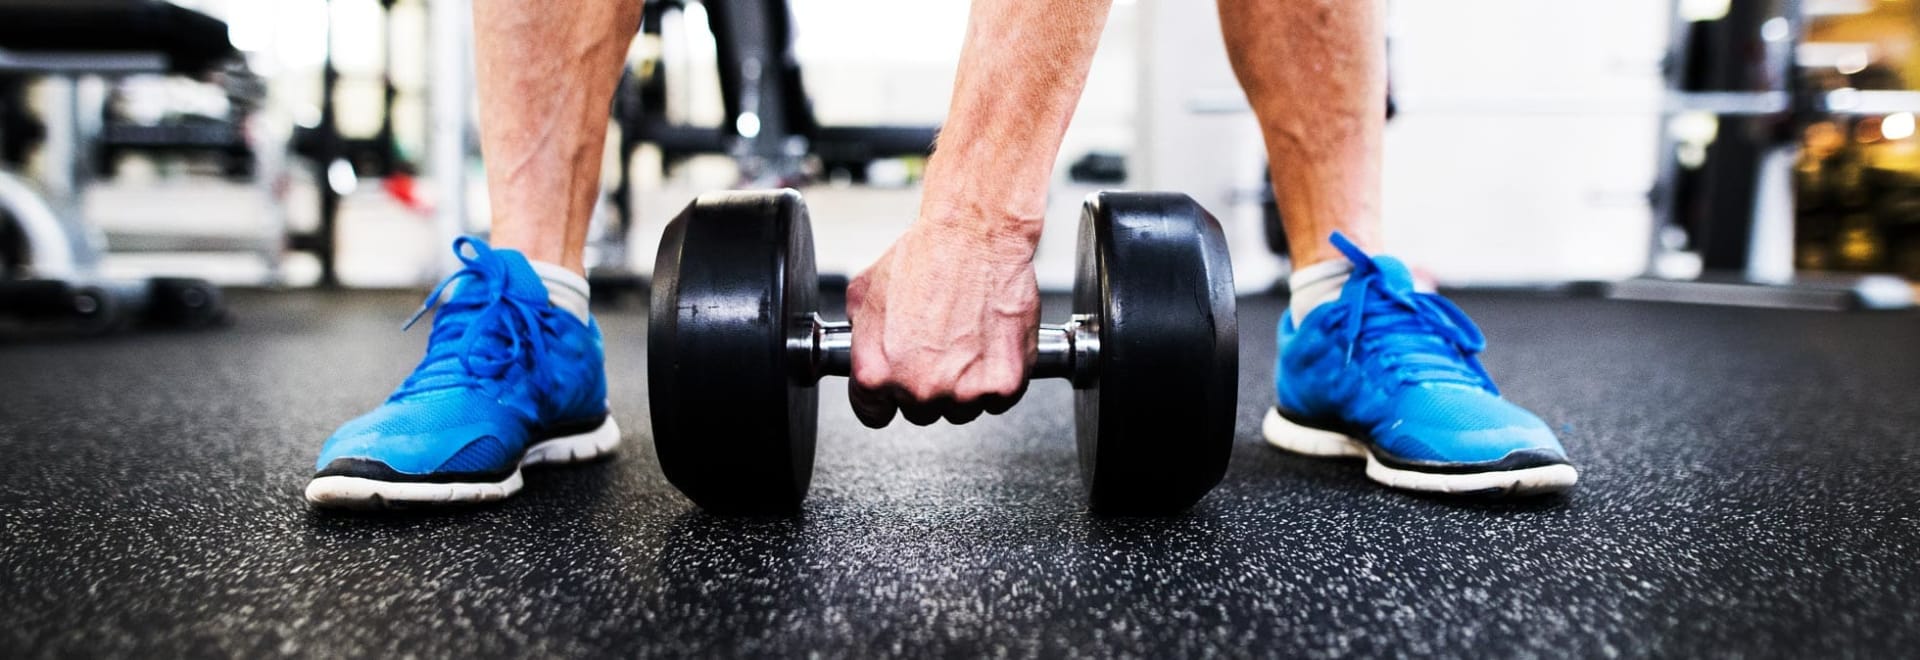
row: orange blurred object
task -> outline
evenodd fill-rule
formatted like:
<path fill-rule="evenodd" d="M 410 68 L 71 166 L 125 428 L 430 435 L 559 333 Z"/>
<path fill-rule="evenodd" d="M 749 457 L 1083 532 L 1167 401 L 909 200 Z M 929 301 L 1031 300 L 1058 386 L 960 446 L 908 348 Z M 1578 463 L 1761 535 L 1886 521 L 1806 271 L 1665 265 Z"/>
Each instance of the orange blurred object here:
<path fill-rule="evenodd" d="M 1855 127 L 1854 136 L 1856 141 L 1862 144 L 1870 144 L 1882 140 L 1883 136 L 1881 130 L 1882 118 L 1877 116 L 1868 116 L 1859 120 Z"/>

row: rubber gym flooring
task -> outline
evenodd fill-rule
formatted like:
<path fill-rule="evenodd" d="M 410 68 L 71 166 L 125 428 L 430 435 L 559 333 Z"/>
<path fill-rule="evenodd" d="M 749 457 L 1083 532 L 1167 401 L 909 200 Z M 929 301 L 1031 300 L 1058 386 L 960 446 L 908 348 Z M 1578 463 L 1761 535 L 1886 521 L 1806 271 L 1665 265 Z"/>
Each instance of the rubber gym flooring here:
<path fill-rule="evenodd" d="M 648 437 L 642 302 L 602 309 L 624 453 L 606 463 L 529 472 L 527 490 L 504 504 L 431 515 L 336 515 L 310 511 L 299 495 L 317 445 L 337 424 L 381 399 L 417 359 L 425 331 L 397 332 L 417 294 L 234 293 L 235 325 L 211 332 L 134 334 L 90 340 L 12 338 L 0 350 L 0 656 L 456 657 L 635 656 L 1505 656 L 1899 656 L 1920 641 L 1920 313 L 1843 314 L 1700 307 L 1500 294 L 1459 295 L 1493 340 L 1487 362 L 1511 397 L 1555 424 L 1584 472 L 1580 488 L 1565 497 L 1515 502 L 1457 501 L 1392 493 L 1364 480 L 1359 463 L 1288 457 L 1263 445 L 1256 432 L 1271 386 L 1271 330 L 1283 298 L 1242 298 L 1243 360 L 1238 443 L 1226 481 L 1187 516 L 1163 519 L 1097 519 L 1080 510 L 1067 385 L 1043 382 L 1013 412 L 968 426 L 865 430 L 846 408 L 843 380 L 823 387 L 819 465 L 807 514 L 796 519 L 724 520 L 698 513 L 659 476 Z"/>

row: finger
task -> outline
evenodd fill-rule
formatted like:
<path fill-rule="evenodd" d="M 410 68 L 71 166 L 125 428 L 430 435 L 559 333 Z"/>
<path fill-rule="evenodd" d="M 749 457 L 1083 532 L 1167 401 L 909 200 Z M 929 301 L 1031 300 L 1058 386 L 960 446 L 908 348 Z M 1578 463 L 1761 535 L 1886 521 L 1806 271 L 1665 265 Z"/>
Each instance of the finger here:
<path fill-rule="evenodd" d="M 890 424 L 896 412 L 896 406 L 892 399 L 883 392 L 861 387 L 855 379 L 848 379 L 849 400 L 857 418 L 867 427 L 876 429 L 883 428 Z"/>
<path fill-rule="evenodd" d="M 985 412 L 995 415 L 999 415 L 1010 409 L 1022 399 L 1028 388 L 1028 381 L 1022 380 L 1015 391 L 1007 395 L 992 394 L 982 396 L 977 403 Z"/>
<path fill-rule="evenodd" d="M 950 423 L 958 425 L 968 423 L 978 418 L 984 410 L 977 402 L 972 404 L 964 404 L 950 401 L 943 404 L 940 411 L 941 417 L 945 419 Z"/>
<path fill-rule="evenodd" d="M 900 415 L 915 426 L 927 426 L 939 421 L 942 412 L 938 406 L 930 403 L 918 402 L 909 403 L 902 401 L 899 408 Z"/>
<path fill-rule="evenodd" d="M 947 395 L 934 398 L 928 403 L 936 410 L 941 418 L 953 424 L 964 424 L 971 421 L 980 415 L 980 409 L 976 401 L 970 400 L 964 400 L 951 395 Z"/>
<path fill-rule="evenodd" d="M 850 351 L 851 376 L 848 380 L 849 401 L 858 419 L 867 427 L 877 429 L 888 426 L 896 413 L 896 405 L 892 396 L 883 387 L 888 379 L 888 364 L 873 338 L 884 329 L 884 313 L 868 314 L 867 303 L 879 303 L 879 300 L 864 300 L 868 284 L 868 274 L 863 274 L 850 285 L 848 311 L 851 320 L 871 330 L 854 335 Z"/>

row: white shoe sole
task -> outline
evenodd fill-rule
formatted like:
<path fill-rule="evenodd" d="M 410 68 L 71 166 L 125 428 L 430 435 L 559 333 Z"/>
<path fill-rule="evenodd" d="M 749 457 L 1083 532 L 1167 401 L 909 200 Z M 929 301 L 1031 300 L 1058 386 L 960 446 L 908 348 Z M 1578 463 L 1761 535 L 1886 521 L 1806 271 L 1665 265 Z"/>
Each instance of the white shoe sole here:
<path fill-rule="evenodd" d="M 1375 482 L 1394 488 L 1431 493 L 1521 496 L 1561 492 L 1575 485 L 1579 476 L 1572 465 L 1550 465 L 1514 470 L 1461 474 L 1440 474 L 1399 469 L 1382 464 L 1363 442 L 1340 433 L 1300 425 L 1286 419 L 1270 408 L 1262 422 L 1262 435 L 1270 445 L 1289 452 L 1320 457 L 1363 457 L 1366 461 L 1366 475 Z"/>
<path fill-rule="evenodd" d="M 313 504 L 326 507 L 379 509 L 394 506 L 487 502 L 503 499 L 518 492 L 524 486 L 520 467 L 542 464 L 558 464 L 590 460 L 613 452 L 621 441 L 621 432 L 610 414 L 600 427 L 585 433 L 548 439 L 529 447 L 513 473 L 501 481 L 489 483 L 450 483 L 394 482 L 347 476 L 326 476 L 313 479 L 305 489 L 305 498 Z"/>

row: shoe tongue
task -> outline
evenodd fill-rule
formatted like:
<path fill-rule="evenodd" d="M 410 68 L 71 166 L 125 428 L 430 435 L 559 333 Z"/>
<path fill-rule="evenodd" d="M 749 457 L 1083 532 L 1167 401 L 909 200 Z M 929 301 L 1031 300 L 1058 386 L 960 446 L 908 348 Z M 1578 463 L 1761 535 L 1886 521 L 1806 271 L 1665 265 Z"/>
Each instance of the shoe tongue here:
<path fill-rule="evenodd" d="M 504 288 L 507 296 L 526 301 L 546 301 L 550 297 L 544 282 L 534 270 L 525 256 L 516 250 L 494 249 L 487 258 L 498 259 L 498 267 L 485 271 L 490 278 L 496 273 L 505 279 Z M 476 278 L 460 282 L 448 300 L 452 302 L 486 303 L 492 289 L 502 283 L 489 282 Z"/>
<path fill-rule="evenodd" d="M 1391 290 L 1402 292 L 1411 292 L 1415 290 L 1415 282 L 1411 270 L 1401 261 L 1395 258 L 1387 256 L 1375 256 L 1370 259 L 1379 272 L 1381 280 Z"/>
<path fill-rule="evenodd" d="M 549 293 L 544 282 L 524 255 L 515 250 L 496 250 L 495 254 L 505 263 L 505 271 L 508 275 L 508 294 L 516 298 L 535 301 L 544 301 L 548 299 Z"/>

